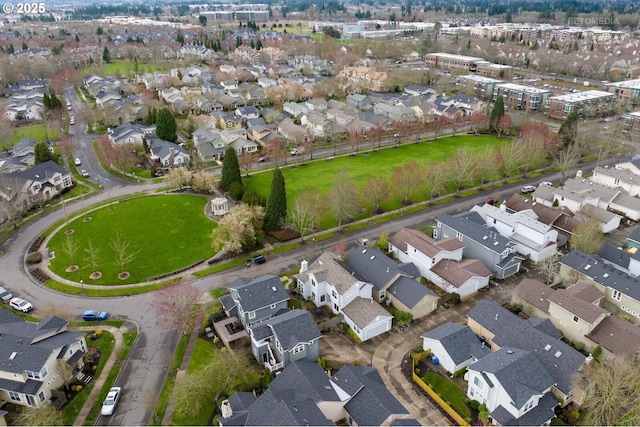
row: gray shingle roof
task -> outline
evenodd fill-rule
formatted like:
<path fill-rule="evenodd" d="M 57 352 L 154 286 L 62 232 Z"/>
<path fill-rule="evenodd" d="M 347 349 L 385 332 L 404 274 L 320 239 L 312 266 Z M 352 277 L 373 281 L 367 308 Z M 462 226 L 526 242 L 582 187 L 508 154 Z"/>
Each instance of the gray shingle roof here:
<path fill-rule="evenodd" d="M 545 424 L 548 421 L 555 416 L 554 407 L 558 404 L 558 400 L 550 393 L 546 393 L 539 401 L 537 406 L 533 408 L 518 419 L 515 419 L 503 406 L 499 406 L 491 413 L 491 417 L 503 426 L 537 426 Z"/>
<path fill-rule="evenodd" d="M 572 251 L 560 260 L 560 264 L 564 265 L 582 273 L 593 281 L 605 287 L 617 290 L 631 298 L 640 301 L 640 279 L 632 277 L 606 264 L 600 256 L 593 254 L 587 255 L 577 251 Z"/>
<path fill-rule="evenodd" d="M 516 408 L 521 408 L 530 400 L 532 396 L 541 394 L 556 383 L 532 352 L 512 347 L 503 347 L 498 350 L 486 356 L 469 366 L 468 370 L 493 374 L 511 399 Z"/>
<path fill-rule="evenodd" d="M 378 250 L 373 248 L 358 245 L 347 252 L 346 259 L 347 268 L 357 274 L 355 275 L 361 277 L 366 281 L 372 284 L 377 290 L 381 290 L 393 280 L 400 272 L 397 263 Z"/>
<path fill-rule="evenodd" d="M 603 259 L 606 262 L 613 265 L 623 269 L 628 270 L 631 258 L 630 254 L 610 244 L 606 243 L 603 247 L 599 254 Z"/>
<path fill-rule="evenodd" d="M 520 318 L 496 303 L 488 300 L 481 300 L 466 314 L 469 318 L 474 320 L 495 335 L 492 341 L 501 347 L 509 347 L 528 351 L 536 356 L 544 368 L 557 384 L 557 388 L 567 394 L 572 388 L 572 376 L 583 364 L 585 356 L 558 339 L 551 336 L 536 328 L 529 322 Z"/>
<path fill-rule="evenodd" d="M 247 278 L 240 280 L 236 279 L 228 288 L 237 291 L 238 298 L 238 302 L 242 307 L 243 311 L 248 312 L 257 310 L 290 299 L 279 278 L 273 275 L 266 275 L 246 283 Z"/>
<path fill-rule="evenodd" d="M 392 295 L 406 306 L 411 309 L 417 305 L 423 298 L 428 296 L 430 297 L 437 298 L 436 294 L 425 286 L 416 280 L 408 277 L 401 276 L 389 286 L 388 291 L 387 289 L 388 294 Z"/>
<path fill-rule="evenodd" d="M 494 228 L 486 226 L 485 222 L 477 212 L 465 212 L 453 216 L 446 214 L 437 217 L 437 221 L 461 233 L 466 237 L 482 245 L 493 252 L 501 253 L 506 249 L 516 244 L 509 239 L 499 234 Z"/>
<path fill-rule="evenodd" d="M 280 343 L 284 351 L 290 351 L 298 345 L 302 343 L 309 343 L 319 339 L 322 335 L 310 313 L 304 310 L 294 310 L 274 317 L 249 328 L 253 337 L 257 340 L 261 340 L 274 335 Z"/>
<path fill-rule="evenodd" d="M 379 425 L 392 415 L 401 415 L 410 414 L 405 407 L 389 392 L 376 369 L 368 366 L 357 366 L 345 365 L 330 379 L 348 393 L 353 396 L 345 406 L 346 409 L 354 423 L 361 426 L 374 426 Z"/>
<path fill-rule="evenodd" d="M 468 326 L 454 323 L 447 323 L 421 335 L 422 338 L 430 338 L 439 341 L 453 361 L 458 365 L 473 356 L 479 359 L 491 352 L 491 350 L 483 346 L 480 340 L 471 330 Z"/>
<path fill-rule="evenodd" d="M 67 170 L 50 159 L 48 162 L 41 163 L 23 171 L 19 171 L 9 174 L 10 177 L 14 177 L 19 179 L 30 180 L 34 180 L 41 181 L 45 178 L 51 177 L 58 172 L 64 176 L 70 173 Z"/>

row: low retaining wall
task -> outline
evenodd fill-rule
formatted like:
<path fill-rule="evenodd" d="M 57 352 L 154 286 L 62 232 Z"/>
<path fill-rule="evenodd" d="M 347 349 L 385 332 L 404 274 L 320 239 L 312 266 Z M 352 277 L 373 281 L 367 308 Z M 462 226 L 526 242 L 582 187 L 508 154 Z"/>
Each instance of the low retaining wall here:
<path fill-rule="evenodd" d="M 463 418 L 446 402 L 431 388 L 415 373 L 415 366 L 417 362 L 430 355 L 430 349 L 426 350 L 426 351 L 412 355 L 412 373 L 413 381 L 431 397 L 459 426 L 469 426 L 470 424 Z"/>

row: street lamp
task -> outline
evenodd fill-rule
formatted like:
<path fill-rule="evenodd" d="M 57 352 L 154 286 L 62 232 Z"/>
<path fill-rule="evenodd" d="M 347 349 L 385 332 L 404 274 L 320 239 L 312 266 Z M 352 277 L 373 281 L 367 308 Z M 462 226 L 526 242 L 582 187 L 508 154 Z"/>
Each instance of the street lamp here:
<path fill-rule="evenodd" d="M 82 295 L 84 295 L 85 294 L 84 285 L 81 272 L 79 270 L 78 272 L 79 280 L 81 285 L 82 291 Z"/>

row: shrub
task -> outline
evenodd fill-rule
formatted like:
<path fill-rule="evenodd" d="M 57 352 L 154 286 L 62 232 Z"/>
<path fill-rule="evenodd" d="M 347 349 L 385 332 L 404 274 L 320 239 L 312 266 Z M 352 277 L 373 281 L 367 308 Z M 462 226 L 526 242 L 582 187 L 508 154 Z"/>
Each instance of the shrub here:
<path fill-rule="evenodd" d="M 461 302 L 461 298 L 459 294 L 454 292 L 455 293 L 451 293 L 451 301 L 453 305 L 456 305 L 460 303 Z"/>
<path fill-rule="evenodd" d="M 241 200 L 243 195 L 244 189 L 242 183 L 235 181 L 230 186 L 228 191 L 230 196 L 231 197 L 235 200 L 237 201 Z"/>
<path fill-rule="evenodd" d="M 29 253 L 26 259 L 26 262 L 29 264 L 36 264 L 41 262 L 42 260 L 42 256 L 40 252 L 31 252 L 33 253 Z"/>
<path fill-rule="evenodd" d="M 250 205 L 254 205 L 259 206 L 266 207 L 266 198 L 263 196 L 259 194 L 254 191 L 247 191 L 247 192 L 243 194 L 242 199 L 243 202 Z"/>
<path fill-rule="evenodd" d="M 95 336 L 98 338 L 100 338 L 103 332 L 101 329 L 99 329 L 95 331 Z"/>
<path fill-rule="evenodd" d="M 416 374 L 419 375 L 420 375 L 421 371 L 420 368 L 416 368 L 415 371 Z"/>
<path fill-rule="evenodd" d="M 75 387 L 75 391 L 78 392 L 80 392 L 83 388 L 83 386 L 81 385 L 76 385 Z"/>
<path fill-rule="evenodd" d="M 599 361 L 602 354 L 602 347 L 599 345 L 592 350 L 592 354 L 593 358 L 597 361 Z"/>
<path fill-rule="evenodd" d="M 476 411 L 478 410 L 480 403 L 480 402 L 476 400 L 472 400 L 470 403 L 471 408 Z"/>

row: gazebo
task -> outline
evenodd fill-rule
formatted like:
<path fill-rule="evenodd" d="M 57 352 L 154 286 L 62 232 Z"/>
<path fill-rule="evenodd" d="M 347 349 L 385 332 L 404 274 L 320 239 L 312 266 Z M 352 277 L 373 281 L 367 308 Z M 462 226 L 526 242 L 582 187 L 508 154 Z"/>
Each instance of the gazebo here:
<path fill-rule="evenodd" d="M 211 200 L 211 209 L 213 214 L 217 216 L 223 216 L 228 212 L 229 208 L 229 204 L 228 200 L 224 197 L 217 197 Z"/>

